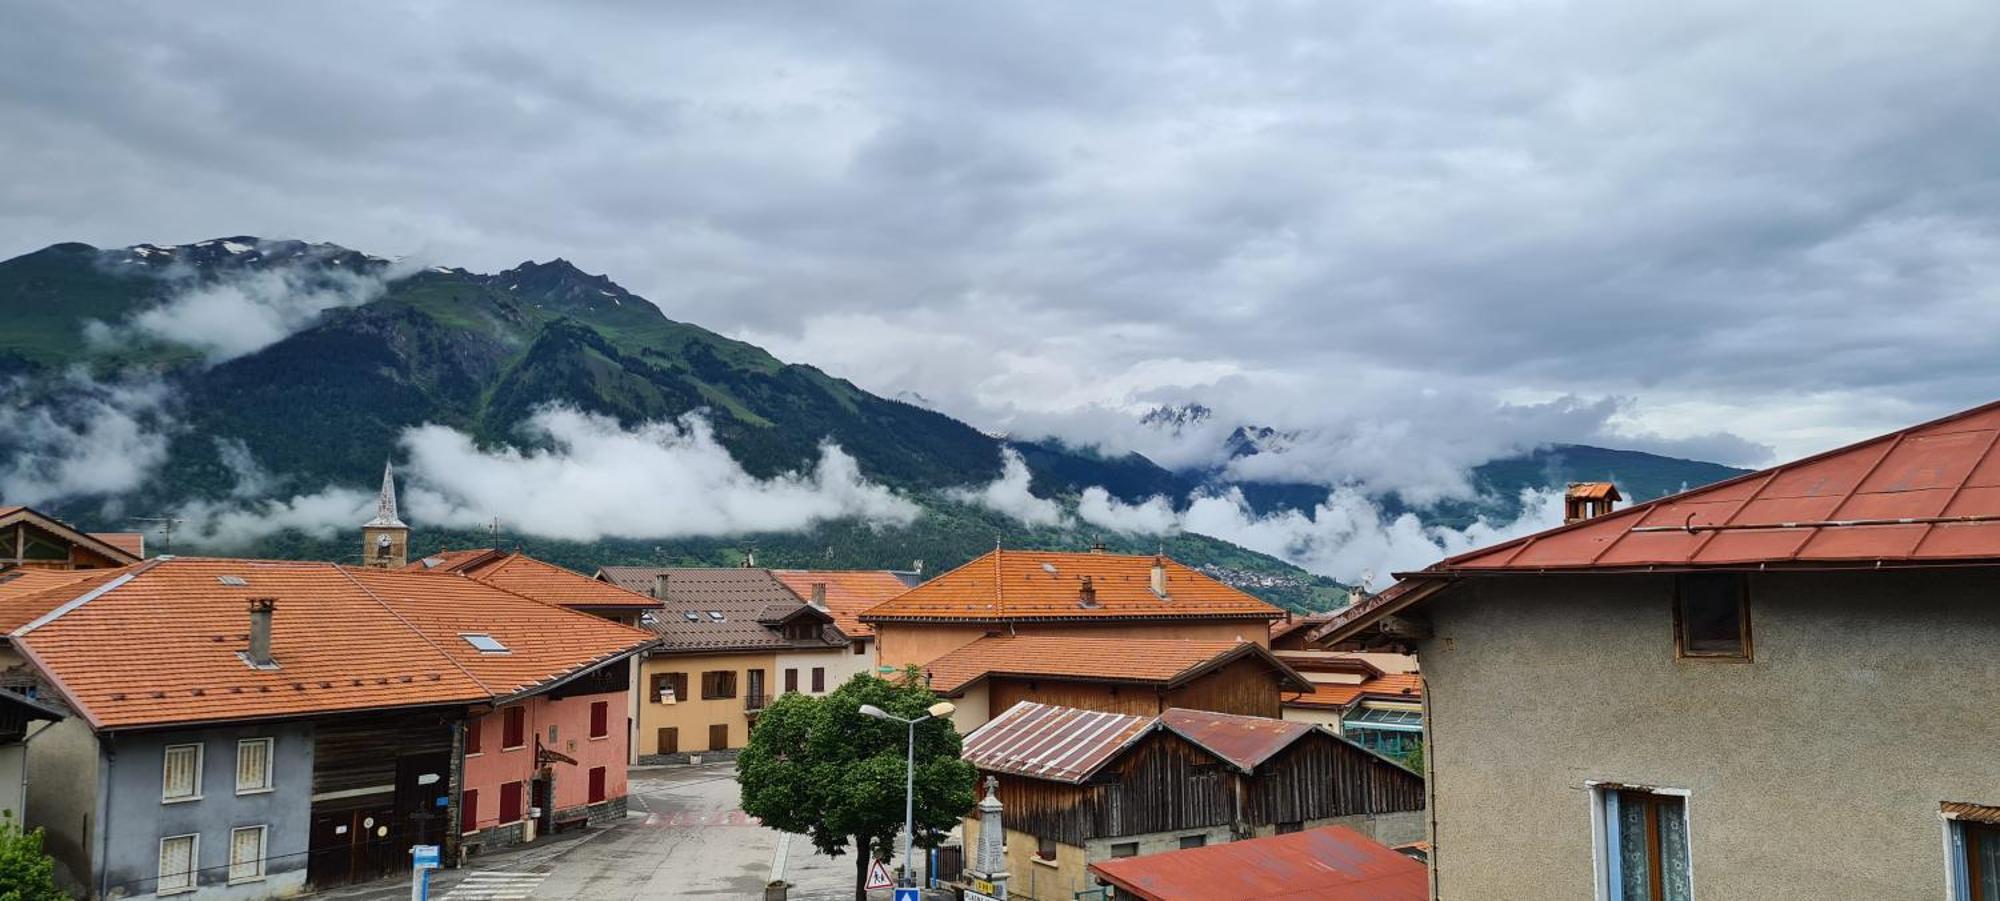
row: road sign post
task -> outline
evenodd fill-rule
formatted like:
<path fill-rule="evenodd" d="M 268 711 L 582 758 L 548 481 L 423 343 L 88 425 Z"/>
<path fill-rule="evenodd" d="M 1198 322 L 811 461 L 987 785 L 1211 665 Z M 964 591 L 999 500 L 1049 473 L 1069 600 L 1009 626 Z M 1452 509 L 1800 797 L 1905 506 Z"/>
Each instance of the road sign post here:
<path fill-rule="evenodd" d="M 871 862 L 864 888 L 870 890 L 891 888 L 895 887 L 894 882 L 885 863 L 879 860 Z"/>
<path fill-rule="evenodd" d="M 921 901 L 920 892 L 919 887 L 909 886 L 895 888 L 893 901 Z"/>
<path fill-rule="evenodd" d="M 412 901 L 428 901 L 428 872 L 441 866 L 440 845 L 415 845 L 411 847 L 412 863 L 412 878 L 411 897 Z"/>

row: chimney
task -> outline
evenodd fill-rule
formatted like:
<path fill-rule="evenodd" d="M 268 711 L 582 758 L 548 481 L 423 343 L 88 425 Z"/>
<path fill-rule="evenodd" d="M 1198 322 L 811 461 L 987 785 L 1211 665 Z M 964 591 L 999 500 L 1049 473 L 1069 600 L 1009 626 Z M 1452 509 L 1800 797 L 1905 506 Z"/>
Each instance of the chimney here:
<path fill-rule="evenodd" d="M 276 598 L 251 598 L 249 602 L 250 625 L 248 649 L 244 658 L 252 667 L 267 668 L 275 666 L 271 651 L 271 629 Z"/>
<path fill-rule="evenodd" d="M 1103 554 L 1107 553 L 1105 544 L 1100 537 L 1093 539 L 1093 543 L 1090 547 L 1090 553 L 1097 554 Z"/>
<path fill-rule="evenodd" d="M 1564 509 L 1564 524 L 1570 524 L 1609 513 L 1622 498 L 1615 485 L 1609 482 L 1572 482 L 1567 486 Z"/>
<path fill-rule="evenodd" d="M 1083 608 L 1094 608 L 1098 606 L 1092 576 L 1086 575 L 1082 577 L 1079 589 L 1079 606 Z"/>
<path fill-rule="evenodd" d="M 814 582 L 811 587 L 811 606 L 821 610 L 826 610 L 826 583 L 822 582 Z"/>
<path fill-rule="evenodd" d="M 654 598 L 663 601 L 667 598 L 668 578 L 668 574 L 664 572 L 660 572 L 655 575 L 652 593 Z"/>
<path fill-rule="evenodd" d="M 1168 598 L 1166 573 L 1163 556 L 1155 555 L 1150 573 L 1150 588 L 1156 596 L 1163 599 Z"/>

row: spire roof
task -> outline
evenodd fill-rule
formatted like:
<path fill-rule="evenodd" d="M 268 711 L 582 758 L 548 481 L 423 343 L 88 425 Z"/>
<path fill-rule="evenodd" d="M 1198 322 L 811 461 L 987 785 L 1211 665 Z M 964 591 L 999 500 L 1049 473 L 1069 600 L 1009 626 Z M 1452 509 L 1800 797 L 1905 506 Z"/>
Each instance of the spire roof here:
<path fill-rule="evenodd" d="M 399 519 L 393 474 L 393 464 L 385 461 L 383 480 L 378 500 L 377 512 L 375 518 L 365 524 L 363 528 L 409 528 L 406 524 Z"/>

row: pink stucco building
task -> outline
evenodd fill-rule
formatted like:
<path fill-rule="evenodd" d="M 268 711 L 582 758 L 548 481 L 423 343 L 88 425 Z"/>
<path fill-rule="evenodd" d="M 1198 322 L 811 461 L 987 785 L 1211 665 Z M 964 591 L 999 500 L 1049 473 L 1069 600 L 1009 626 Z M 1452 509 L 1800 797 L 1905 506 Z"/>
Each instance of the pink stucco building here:
<path fill-rule="evenodd" d="M 625 815 L 629 734 L 625 690 L 597 691 L 594 685 L 587 693 L 565 694 L 558 692 L 505 704 L 468 718 L 463 742 L 464 759 L 458 803 L 460 829 L 466 846 L 510 845 L 565 826 L 616 821 Z"/>

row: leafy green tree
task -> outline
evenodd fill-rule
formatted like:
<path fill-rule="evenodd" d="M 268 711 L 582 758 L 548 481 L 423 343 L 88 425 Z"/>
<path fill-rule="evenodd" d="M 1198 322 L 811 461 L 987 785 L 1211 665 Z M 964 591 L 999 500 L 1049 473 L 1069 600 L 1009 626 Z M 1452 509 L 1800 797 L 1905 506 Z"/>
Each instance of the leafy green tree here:
<path fill-rule="evenodd" d="M 54 861 L 43 849 L 43 831 L 39 828 L 23 832 L 10 811 L 0 815 L 0 901 L 59 901 L 68 897 L 56 887 L 54 877 Z"/>
<path fill-rule="evenodd" d="M 807 835 L 820 852 L 833 856 L 853 852 L 856 858 L 855 899 L 865 901 L 866 873 L 871 859 L 889 859 L 903 824 L 908 727 L 901 723 L 866 717 L 858 711 L 866 703 L 907 719 L 922 716 L 937 699 L 910 668 L 900 679 L 886 680 L 862 673 L 823 698 L 794 693 L 783 695 L 763 710 L 737 765 L 744 810 L 774 829 Z M 962 741 L 948 720 L 920 722 L 916 727 L 915 815 L 917 847 L 933 847 L 975 804 L 976 769 L 959 759 Z"/>
<path fill-rule="evenodd" d="M 1419 774 L 1425 774 L 1425 746 L 1423 741 L 1419 740 L 1407 748 L 1400 756 L 1401 762 L 1407 767 Z"/>

